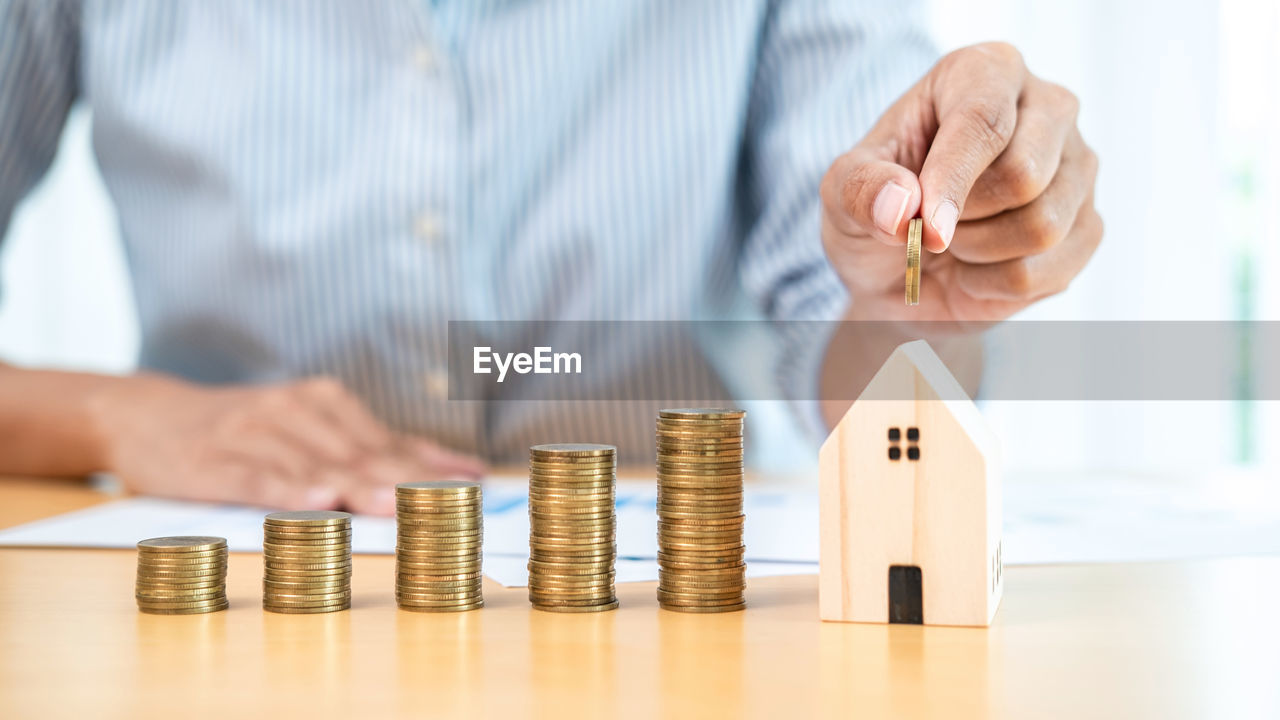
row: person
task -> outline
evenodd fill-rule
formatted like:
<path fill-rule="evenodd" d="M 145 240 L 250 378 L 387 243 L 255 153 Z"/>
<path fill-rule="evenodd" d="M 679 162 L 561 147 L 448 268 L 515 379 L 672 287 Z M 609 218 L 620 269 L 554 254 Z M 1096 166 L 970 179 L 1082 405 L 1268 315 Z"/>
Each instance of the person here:
<path fill-rule="evenodd" d="M 997 321 L 1065 288 L 1085 265 L 1103 233 L 1093 202 L 1097 160 L 1077 129 L 1077 100 L 1069 91 L 1032 75 L 1015 47 L 991 42 L 935 57 L 919 3 L 767 0 L 476 3 L 322 0 L 288 8 L 243 0 L 91 3 L 74 0 L 0 0 L 0 229 L 52 161 L 69 107 L 78 102 L 91 109 L 94 153 L 120 219 L 142 332 L 138 374 L 114 377 L 7 366 L 0 368 L 0 474 L 69 475 L 109 470 L 138 492 L 285 507 L 391 512 L 396 481 L 483 473 L 483 460 L 519 461 L 533 442 L 578 439 L 618 443 L 624 458 L 651 451 L 653 415 L 604 404 L 449 401 L 446 359 L 449 320 L 678 320 L 726 317 L 738 307 L 773 321 L 875 320 L 883 332 L 863 339 L 778 340 L 779 378 L 799 401 L 831 397 L 815 424 L 837 418 L 907 322 Z M 922 303 L 908 309 L 902 291 L 907 220 L 925 219 Z M 610 372 L 619 384 L 665 362 L 655 348 Z M 971 342 L 939 349 L 978 367 Z"/>

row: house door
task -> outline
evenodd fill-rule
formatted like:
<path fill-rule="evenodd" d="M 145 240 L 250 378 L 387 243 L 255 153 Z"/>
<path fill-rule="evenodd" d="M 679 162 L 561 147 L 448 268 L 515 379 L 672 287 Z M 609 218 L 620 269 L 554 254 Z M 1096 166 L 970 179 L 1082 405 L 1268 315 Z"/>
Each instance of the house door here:
<path fill-rule="evenodd" d="M 888 580 L 889 598 L 889 623 L 923 624 L 922 590 L 922 570 L 917 566 L 894 565 L 889 568 Z"/>

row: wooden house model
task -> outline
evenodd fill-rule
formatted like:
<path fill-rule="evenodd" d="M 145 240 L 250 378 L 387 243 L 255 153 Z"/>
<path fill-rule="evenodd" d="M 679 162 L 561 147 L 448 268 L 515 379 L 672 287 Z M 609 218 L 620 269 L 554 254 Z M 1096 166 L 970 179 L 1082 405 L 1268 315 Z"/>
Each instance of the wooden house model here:
<path fill-rule="evenodd" d="M 828 621 L 976 626 L 990 625 L 1002 595 L 1000 454 L 996 438 L 960 385 L 925 341 L 915 341 L 896 348 L 824 443 L 820 452 L 820 616 Z"/>

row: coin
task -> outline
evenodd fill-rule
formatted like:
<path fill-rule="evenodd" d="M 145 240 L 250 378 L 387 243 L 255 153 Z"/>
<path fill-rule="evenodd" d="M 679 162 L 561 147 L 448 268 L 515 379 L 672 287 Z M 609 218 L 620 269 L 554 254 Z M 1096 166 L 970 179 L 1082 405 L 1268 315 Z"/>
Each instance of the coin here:
<path fill-rule="evenodd" d="M 905 286 L 906 305 L 911 306 L 918 305 L 921 281 L 921 258 L 923 222 L 922 218 L 914 218 L 909 221 L 908 228 L 907 253 L 907 264 Z"/>
<path fill-rule="evenodd" d="M 268 607 L 264 605 L 264 609 L 274 613 L 283 614 L 315 614 L 349 610 L 351 606 L 349 599 L 348 601 L 322 606 L 285 606 L 275 605 Z"/>
<path fill-rule="evenodd" d="M 138 542 L 137 546 L 140 550 L 166 553 L 211 551 L 225 549 L 227 545 L 225 538 L 209 536 L 169 536 L 145 539 Z"/>

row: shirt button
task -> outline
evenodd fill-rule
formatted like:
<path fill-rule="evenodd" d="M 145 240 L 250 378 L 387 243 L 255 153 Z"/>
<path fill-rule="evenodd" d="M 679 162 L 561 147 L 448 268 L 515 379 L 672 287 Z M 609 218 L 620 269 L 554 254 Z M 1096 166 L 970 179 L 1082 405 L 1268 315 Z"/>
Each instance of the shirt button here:
<path fill-rule="evenodd" d="M 435 369 L 426 373 L 424 377 L 424 387 L 426 392 L 431 399 L 442 400 L 447 399 L 449 394 L 449 376 L 447 370 L 439 369 Z"/>
<path fill-rule="evenodd" d="M 432 72 L 437 66 L 437 55 L 430 47 L 424 46 L 415 47 L 412 58 L 413 63 L 418 70 L 425 72 Z"/>
<path fill-rule="evenodd" d="M 425 213 L 416 218 L 414 225 L 414 233 L 422 240 L 429 243 L 433 243 L 439 240 L 443 234 L 443 222 L 441 216 L 435 213 Z"/>

